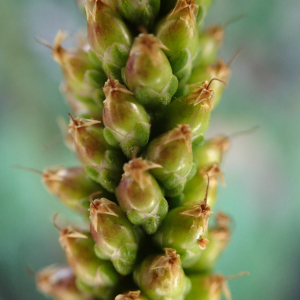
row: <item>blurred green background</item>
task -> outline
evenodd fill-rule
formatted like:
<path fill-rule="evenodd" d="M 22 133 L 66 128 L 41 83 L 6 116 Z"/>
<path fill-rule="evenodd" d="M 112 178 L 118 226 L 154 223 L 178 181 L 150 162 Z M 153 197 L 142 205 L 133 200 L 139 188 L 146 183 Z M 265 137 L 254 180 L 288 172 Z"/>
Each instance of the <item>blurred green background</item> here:
<path fill-rule="evenodd" d="M 217 270 L 226 274 L 233 274 L 246 270 L 252 275 L 229 282 L 234 299 L 247 300 L 257 299 L 262 300 L 299 299 L 300 291 L 300 170 L 300 38 L 300 0 L 281 1 L 277 0 L 215 0 L 207 24 L 221 23 L 241 13 L 245 13 L 246 17 L 226 28 L 226 39 L 221 55 L 227 62 L 238 49 L 243 49 L 233 66 L 233 76 L 220 105 L 213 116 L 208 136 L 218 133 L 228 134 L 257 125 L 261 127 L 257 133 L 235 139 L 223 166 L 228 187 L 220 189 L 218 209 L 224 210 L 234 217 L 235 229 L 231 245 L 222 257 Z M 26 271 L 27 267 L 37 270 L 49 264 L 64 261 L 64 254 L 57 241 L 58 235 L 52 224 L 53 215 L 59 211 L 61 219 L 76 220 L 56 199 L 45 191 L 38 175 L 14 169 L 11 165 L 18 164 L 42 170 L 44 166 L 61 165 L 72 166 L 77 162 L 60 141 L 45 151 L 44 145 L 55 140 L 60 133 L 55 119 L 61 115 L 65 117 L 68 110 L 58 89 L 62 77 L 58 65 L 51 60 L 50 50 L 36 43 L 33 37 L 38 36 L 51 42 L 59 29 L 67 29 L 72 33 L 85 24 L 84 18 L 78 13 L 72 0 L 19 0 L 11 1 L 1 0 L 0 19 L 0 142 L 1 165 L 0 182 L 1 201 L 0 206 L 0 299 L 45 299 L 35 289 L 34 279 Z"/>

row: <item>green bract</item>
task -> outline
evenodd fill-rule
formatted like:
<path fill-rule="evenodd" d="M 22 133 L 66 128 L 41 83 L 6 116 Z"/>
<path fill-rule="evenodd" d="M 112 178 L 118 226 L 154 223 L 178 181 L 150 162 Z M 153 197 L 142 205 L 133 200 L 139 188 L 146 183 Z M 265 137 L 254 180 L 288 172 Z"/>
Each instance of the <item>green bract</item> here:
<path fill-rule="evenodd" d="M 161 0 L 118 0 L 118 8 L 121 14 L 128 22 L 133 24 L 137 26 L 143 26 L 146 28 L 152 28 L 155 18 L 159 11 L 160 5 Z"/>
<path fill-rule="evenodd" d="M 141 290 L 149 299 L 162 300 L 183 300 L 185 295 L 190 291 L 190 283 L 188 278 L 186 277 L 182 268 L 179 255 L 177 255 L 175 249 L 165 249 L 165 255 L 154 255 L 146 258 L 138 268 L 134 272 L 134 280 Z"/>
<path fill-rule="evenodd" d="M 156 110 L 165 106 L 170 102 L 178 87 L 178 79 L 173 75 L 171 66 L 163 50 L 168 50 L 153 34 L 140 34 L 135 40 L 128 59 L 124 73 L 125 81 L 129 89 L 133 91 L 137 99 L 141 104 L 150 109 Z"/>
<path fill-rule="evenodd" d="M 110 194 L 106 191 L 98 184 L 89 178 L 86 174 L 83 167 L 71 168 L 67 169 L 63 167 L 53 167 L 45 169 L 42 178 L 44 184 L 49 192 L 55 195 L 60 199 L 63 204 L 76 211 L 84 214 L 88 213 L 89 203 L 89 197 L 91 194 L 100 191 L 105 197 Z"/>
<path fill-rule="evenodd" d="M 197 56 L 193 62 L 193 68 L 201 66 L 207 66 L 212 64 L 216 62 L 216 58 L 219 50 L 222 44 L 224 37 L 224 31 L 222 27 L 218 26 L 212 26 L 208 28 L 201 34 L 200 35 L 198 39 L 199 45 L 199 51 L 197 54 Z"/>
<path fill-rule="evenodd" d="M 212 212 L 209 206 L 206 206 L 205 201 L 199 202 L 186 203 L 185 205 L 171 210 L 167 215 L 162 224 L 154 236 L 154 240 L 161 248 L 168 247 L 175 249 L 179 255 L 180 255 L 183 267 L 188 267 L 195 263 L 201 254 L 201 250 L 205 249 L 207 240 L 202 237 L 207 231 L 209 217 Z"/>
<path fill-rule="evenodd" d="M 191 275 L 190 278 L 192 285 L 191 291 L 184 300 L 221 300 L 222 296 L 222 290 L 227 299 L 230 300 L 231 298 L 229 289 L 226 281 L 222 275 Z"/>
<path fill-rule="evenodd" d="M 213 163 L 213 164 L 208 165 L 198 169 L 196 175 L 190 180 L 186 183 L 180 203 L 177 203 L 177 206 L 187 203 L 196 201 L 200 201 L 205 198 L 206 191 L 207 187 L 207 176 L 209 176 L 209 188 L 207 198 L 207 203 L 212 209 L 215 204 L 216 199 L 217 195 L 218 182 L 217 178 L 218 174 L 224 184 L 223 176 L 222 172 L 217 164 Z"/>
<path fill-rule="evenodd" d="M 111 293 L 113 287 L 115 287 L 119 280 L 119 278 L 111 262 L 99 259 L 94 253 L 93 248 L 94 243 L 92 238 L 89 233 L 76 231 L 70 227 L 61 230 L 59 241 L 64 250 L 69 264 L 76 276 L 76 284 L 79 289 L 85 292 L 93 293 L 97 290 L 97 294 L 103 294 L 104 298 Z"/>
<path fill-rule="evenodd" d="M 104 136 L 108 144 L 109 144 L 113 147 L 120 147 L 125 155 L 130 158 L 147 145 L 150 133 L 150 118 L 142 105 L 138 103 L 132 93 L 116 80 L 110 79 L 105 83 L 104 90 L 107 99 L 104 101 L 103 120 L 105 127 L 104 132 Z"/>
<path fill-rule="evenodd" d="M 104 198 L 93 200 L 90 206 L 90 210 L 91 232 L 96 244 L 95 245 L 95 254 L 102 259 L 111 260 L 116 270 L 122 275 L 129 275 L 133 270 L 134 265 L 136 261 L 138 249 L 138 233 L 132 225 L 127 219 L 125 214 L 115 203 Z"/>
<path fill-rule="evenodd" d="M 62 90 L 65 95 L 68 102 L 75 113 L 80 116 L 92 117 L 97 119 L 101 118 L 103 107 L 104 94 L 102 90 L 102 87 L 106 79 L 106 76 L 103 71 L 99 59 L 94 59 L 93 61 L 90 59 L 92 54 L 87 52 L 81 48 L 73 50 L 67 50 L 62 47 L 61 44 L 68 35 L 60 30 L 55 38 L 53 47 L 52 48 L 52 54 L 55 61 L 59 63 L 65 79 L 65 82 L 62 87 Z"/>
<path fill-rule="evenodd" d="M 203 146 L 195 151 L 193 156 L 195 164 L 196 164 L 197 168 L 202 168 L 200 167 L 206 166 L 213 163 L 220 164 L 222 161 L 224 153 L 226 152 L 230 145 L 230 142 L 227 136 L 218 136 L 216 137 L 211 139 L 205 142 Z"/>
<path fill-rule="evenodd" d="M 192 63 L 196 56 L 198 51 L 198 34 L 196 20 L 198 10 L 198 6 L 194 1 L 184 0 L 178 0 L 175 7 L 159 24 L 156 30 L 156 35 L 162 42 L 166 46 L 168 50 L 164 50 L 170 61 L 174 75 L 176 76 L 179 82 L 179 88 L 182 88 L 190 76 L 192 68 Z"/>
<path fill-rule="evenodd" d="M 210 87 L 211 82 L 206 81 L 201 84 L 195 84 L 193 87 L 195 88 L 194 91 L 187 95 L 176 99 L 172 102 L 166 110 L 164 122 L 165 130 L 169 130 L 175 127 L 179 124 L 188 124 L 190 127 L 192 135 L 193 148 L 198 147 L 202 144 L 204 140 L 204 136 L 209 124 L 210 119 L 211 111 L 213 107 L 213 100 L 214 94 Z"/>
<path fill-rule="evenodd" d="M 112 149 L 105 140 L 103 133 L 103 128 L 100 126 L 99 121 L 90 120 L 81 118 L 76 119 L 72 118 L 69 127 L 70 132 L 74 139 L 76 151 L 79 155 L 82 161 L 86 166 L 86 171 L 89 177 L 100 184 L 106 189 L 111 192 L 114 192 L 116 187 L 117 187 L 122 173 L 122 168 L 124 161 L 122 154 L 117 150 Z"/>
<path fill-rule="evenodd" d="M 162 166 L 162 168 L 153 169 L 150 171 L 157 180 L 162 184 L 165 189 L 165 194 L 168 196 L 175 196 L 182 192 L 186 181 L 193 167 L 193 157 L 191 145 L 191 131 L 188 125 L 183 124 L 166 133 L 161 135 L 150 142 L 146 150 L 145 157 L 146 159 Z"/>
<path fill-rule="evenodd" d="M 135 225 L 139 225 L 149 234 L 155 233 L 168 211 L 168 203 L 164 197 L 160 187 L 154 177 L 149 172 L 150 169 L 161 168 L 161 166 L 141 159 L 134 159 L 127 164 L 124 165 L 124 169 L 125 173 L 123 175 L 117 190 L 117 198 L 121 208 L 126 214 L 131 223 Z"/>
<path fill-rule="evenodd" d="M 103 62 L 104 71 L 113 78 L 121 80 L 121 68 L 125 66 L 132 40 L 131 34 L 126 24 L 122 20 L 118 14 L 113 8 L 113 5 L 107 1 L 101 0 L 87 0 L 86 8 L 88 25 L 88 34 L 89 42 L 92 48 L 99 56 Z"/>

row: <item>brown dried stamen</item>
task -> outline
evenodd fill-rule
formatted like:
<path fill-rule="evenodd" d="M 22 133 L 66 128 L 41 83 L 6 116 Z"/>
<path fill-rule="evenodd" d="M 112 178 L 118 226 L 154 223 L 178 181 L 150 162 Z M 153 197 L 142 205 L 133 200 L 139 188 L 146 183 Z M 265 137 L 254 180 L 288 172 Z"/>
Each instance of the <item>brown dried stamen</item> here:
<path fill-rule="evenodd" d="M 199 246 L 201 250 L 205 250 L 206 248 L 206 246 L 209 241 L 209 240 L 203 237 L 202 237 L 197 241 Z"/>

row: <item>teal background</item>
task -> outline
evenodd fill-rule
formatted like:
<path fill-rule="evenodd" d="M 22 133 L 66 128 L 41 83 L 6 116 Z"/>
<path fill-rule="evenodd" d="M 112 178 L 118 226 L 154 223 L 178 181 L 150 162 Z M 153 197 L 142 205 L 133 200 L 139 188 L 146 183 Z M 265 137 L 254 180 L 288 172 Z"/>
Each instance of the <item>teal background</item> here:
<path fill-rule="evenodd" d="M 300 228 L 299 224 L 300 166 L 300 57 L 299 18 L 300 4 L 298 0 L 281 1 L 277 0 L 215 0 L 207 23 L 221 23 L 241 13 L 247 14 L 243 19 L 227 27 L 225 41 L 221 56 L 228 60 L 241 47 L 242 51 L 234 63 L 232 79 L 219 106 L 213 116 L 208 136 L 218 133 L 230 134 L 259 124 L 260 130 L 254 134 L 234 139 L 223 166 L 228 187 L 220 189 L 218 208 L 233 215 L 235 226 L 232 242 L 216 269 L 226 274 L 233 274 L 247 270 L 252 275 L 229 282 L 234 299 L 247 300 L 257 299 L 262 300 L 299 299 L 300 289 Z M 52 224 L 52 216 L 59 211 L 61 224 L 65 220 L 76 221 L 77 217 L 71 214 L 52 196 L 45 191 L 38 175 L 15 169 L 11 166 L 17 164 L 42 170 L 44 166 L 61 165 L 72 166 L 76 163 L 74 157 L 64 146 L 62 142 L 56 142 L 59 131 L 56 121 L 57 116 L 66 116 L 68 109 L 65 105 L 58 89 L 62 77 L 58 65 L 51 60 L 50 50 L 36 43 L 33 37 L 38 36 L 51 42 L 59 28 L 70 30 L 72 34 L 85 22 L 72 1 L 38 0 L 1 1 L 0 17 L 0 167 L 0 299 L 46 299 L 36 291 L 33 277 L 25 271 L 29 269 L 37 270 L 49 264 L 64 261 L 64 254 L 57 241 L 58 235 Z"/>

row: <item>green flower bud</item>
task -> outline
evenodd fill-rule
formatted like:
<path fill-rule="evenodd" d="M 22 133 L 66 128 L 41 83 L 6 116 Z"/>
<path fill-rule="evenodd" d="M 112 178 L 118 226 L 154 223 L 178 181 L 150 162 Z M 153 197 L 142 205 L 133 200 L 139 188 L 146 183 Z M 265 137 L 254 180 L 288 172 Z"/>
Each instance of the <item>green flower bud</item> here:
<path fill-rule="evenodd" d="M 186 203 L 184 206 L 173 209 L 168 213 L 162 224 L 154 236 L 154 240 L 161 248 L 168 247 L 175 249 L 179 255 L 180 255 L 183 267 L 188 267 L 194 264 L 198 259 L 202 251 L 205 247 L 208 241 L 202 237 L 207 232 L 209 216 L 212 212 L 209 206 L 206 205 L 206 201 Z"/>
<path fill-rule="evenodd" d="M 249 275 L 249 272 L 242 272 L 238 274 L 231 276 L 225 276 L 217 274 L 213 275 L 194 275 L 190 276 L 191 284 L 191 290 L 187 296 L 186 296 L 185 300 L 221 300 L 223 294 L 226 300 L 230 300 L 232 299 L 229 287 L 227 281 L 233 279 L 240 277 L 244 275 Z"/>
<path fill-rule="evenodd" d="M 174 75 L 176 76 L 179 82 L 179 87 L 183 86 L 190 76 L 192 68 L 192 62 L 196 57 L 198 49 L 198 34 L 196 20 L 198 10 L 198 6 L 194 1 L 184 0 L 178 0 L 173 11 L 168 14 L 159 24 L 156 33 L 157 36 L 168 49 L 169 50 L 164 50 L 170 61 Z"/>
<path fill-rule="evenodd" d="M 224 184 L 224 178 L 222 172 L 217 163 L 214 163 L 203 167 L 199 169 L 194 177 L 186 183 L 185 188 L 183 192 L 183 196 L 180 202 L 176 206 L 183 205 L 186 203 L 198 201 L 204 199 L 206 191 L 207 185 L 207 176 L 209 176 L 209 189 L 207 197 L 207 204 L 212 208 L 214 207 L 217 195 L 218 183 L 218 175 L 219 175 L 222 183 Z"/>
<path fill-rule="evenodd" d="M 132 37 L 130 31 L 117 13 L 113 8 L 113 3 L 105 3 L 108 1 L 100 0 L 87 0 L 86 8 L 88 25 L 88 32 L 89 42 L 92 48 L 99 56 L 103 62 L 104 71 L 112 77 L 121 80 L 121 69 L 125 66 L 132 41 Z"/>
<path fill-rule="evenodd" d="M 177 89 L 178 83 L 177 78 L 173 75 L 171 66 L 163 50 L 168 50 L 153 34 L 140 34 L 135 40 L 132 48 L 124 71 L 126 84 L 135 94 L 138 101 L 147 108 L 152 109 L 157 109 L 166 106 L 171 100 Z"/>
<path fill-rule="evenodd" d="M 129 222 L 124 213 L 115 203 L 104 198 L 100 199 L 97 199 L 92 202 L 90 206 L 90 210 L 91 232 L 96 244 L 95 247 L 95 254 L 102 259 L 110 259 L 112 262 L 116 270 L 122 275 L 129 275 L 133 270 L 134 265 L 136 261 L 138 249 L 138 235 L 131 223 Z"/>
<path fill-rule="evenodd" d="M 67 228 L 60 229 L 60 236 L 59 240 L 65 252 L 67 260 L 74 273 L 76 276 L 77 280 L 76 284 L 79 289 L 88 291 L 89 289 L 95 288 L 104 293 L 110 292 L 110 288 L 114 287 L 118 283 L 119 279 L 118 275 L 110 261 L 102 260 L 96 256 L 93 249 L 95 243 L 89 233 L 76 231 L 70 227 Z"/>
<path fill-rule="evenodd" d="M 202 144 L 204 140 L 204 136 L 209 125 L 211 112 L 214 105 L 214 93 L 210 86 L 213 81 L 212 79 L 209 83 L 206 81 L 201 84 L 196 84 L 190 87 L 195 88 L 191 93 L 186 96 L 181 97 L 174 100 L 169 106 L 166 110 L 165 114 L 164 127 L 165 130 L 169 130 L 175 127 L 179 124 L 183 124 L 184 123 L 189 125 L 191 129 L 192 133 L 193 151 L 197 148 Z"/>
<path fill-rule="evenodd" d="M 207 237 L 209 242 L 204 251 L 202 251 L 201 256 L 195 264 L 189 268 L 189 272 L 210 272 L 215 266 L 217 261 L 230 242 L 231 234 L 229 227 L 230 219 L 228 216 L 222 213 L 218 213 L 216 217 L 216 225 L 208 230 Z"/>
<path fill-rule="evenodd" d="M 222 45 L 224 38 L 224 29 L 220 26 L 212 26 L 208 28 L 199 36 L 199 51 L 197 55 L 197 56 L 193 62 L 193 68 L 201 66 L 206 66 L 215 63 L 217 55 Z"/>
<path fill-rule="evenodd" d="M 158 13 L 160 8 L 160 0 L 148 0 L 144 1 L 140 0 L 118 0 L 118 9 L 121 15 L 129 22 L 137 26 L 142 26 L 146 28 L 151 28 Z"/>
<path fill-rule="evenodd" d="M 160 187 L 154 177 L 148 172 L 150 169 L 161 168 L 161 166 L 141 159 L 142 158 L 137 158 L 124 165 L 124 169 L 125 173 L 123 175 L 117 190 L 117 198 L 121 208 L 126 213 L 128 218 L 132 224 L 141 226 L 147 234 L 151 234 L 155 233 L 168 211 L 168 203 L 164 197 Z"/>
<path fill-rule="evenodd" d="M 143 106 L 138 103 L 133 95 L 133 93 L 126 89 L 127 88 L 117 81 L 119 80 L 109 79 L 104 86 L 104 91 L 107 99 L 104 101 L 103 120 L 105 127 L 104 132 L 104 136 L 109 145 L 116 147 L 120 147 L 125 155 L 130 158 L 148 144 L 150 133 L 150 119 Z"/>
<path fill-rule="evenodd" d="M 46 187 L 49 192 L 55 195 L 60 199 L 63 204 L 76 211 L 84 214 L 88 213 L 89 203 L 89 197 L 91 194 L 99 191 L 105 196 L 109 196 L 109 193 L 103 189 L 100 185 L 91 180 L 85 173 L 84 168 L 80 167 L 71 168 L 67 169 L 63 167 L 54 167 L 48 168 L 43 172 L 42 180 Z"/>
<path fill-rule="evenodd" d="M 193 167 L 193 155 L 191 145 L 191 131 L 189 125 L 181 124 L 174 129 L 152 140 L 146 149 L 145 158 L 154 163 L 161 165 L 162 168 L 153 169 L 150 171 L 155 178 L 162 184 L 165 189 L 165 194 L 168 196 L 175 196 L 182 192 L 186 181 Z"/>
<path fill-rule="evenodd" d="M 211 139 L 205 142 L 201 148 L 197 149 L 197 151 L 194 151 L 194 161 L 198 169 L 199 168 L 214 163 L 218 164 L 219 166 L 222 161 L 224 153 L 227 151 L 230 146 L 230 142 L 228 137 L 224 136 L 218 136 L 216 137 Z"/>
<path fill-rule="evenodd" d="M 195 84 L 199 82 L 202 82 L 206 80 L 210 81 L 214 78 L 217 78 L 228 84 L 229 79 L 231 74 L 231 70 L 229 65 L 223 62 L 225 61 L 221 60 L 218 60 L 215 64 L 208 66 L 201 67 L 193 69 L 191 76 L 189 79 L 188 83 L 191 84 Z M 214 92 L 214 107 L 218 104 L 220 100 L 223 93 L 224 88 L 224 84 L 221 82 L 217 81 L 213 81 L 211 85 L 212 89 Z"/>
<path fill-rule="evenodd" d="M 190 286 L 189 279 L 185 275 L 181 265 L 180 257 L 174 249 L 165 248 L 165 255 L 154 255 L 146 258 L 138 268 L 134 272 L 134 280 L 141 290 L 149 299 L 164 300 L 183 300 L 185 295 L 189 292 Z"/>
<path fill-rule="evenodd" d="M 55 39 L 53 47 L 51 47 L 54 60 L 58 62 L 61 68 L 65 78 L 69 94 L 72 94 L 76 99 L 84 104 L 89 105 L 97 104 L 100 111 L 103 107 L 102 102 L 104 99 L 104 95 L 102 90 L 106 77 L 100 66 L 95 64 L 90 60 L 91 55 L 83 49 L 69 50 L 64 49 L 61 45 L 67 34 L 60 30 Z"/>
<path fill-rule="evenodd" d="M 119 295 L 114 299 L 116 300 L 146 300 L 148 299 L 143 296 L 142 296 L 140 291 L 129 291 L 128 293 L 124 293 Z"/>
<path fill-rule="evenodd" d="M 113 150 L 104 139 L 103 130 L 99 125 L 100 121 L 91 120 L 80 118 L 75 119 L 71 116 L 71 121 L 69 126 L 69 130 L 75 142 L 76 151 L 79 155 L 86 166 L 86 171 L 89 177 L 103 186 L 107 190 L 113 193 L 118 185 L 121 178 L 124 161 L 123 155 L 117 150 Z"/>
<path fill-rule="evenodd" d="M 53 298 L 57 300 L 92 300 L 91 296 L 80 292 L 76 286 L 75 281 L 76 279 L 72 270 L 69 266 L 64 266 L 52 265 L 40 271 L 36 275 L 36 282 L 38 290 L 47 296 Z"/>

